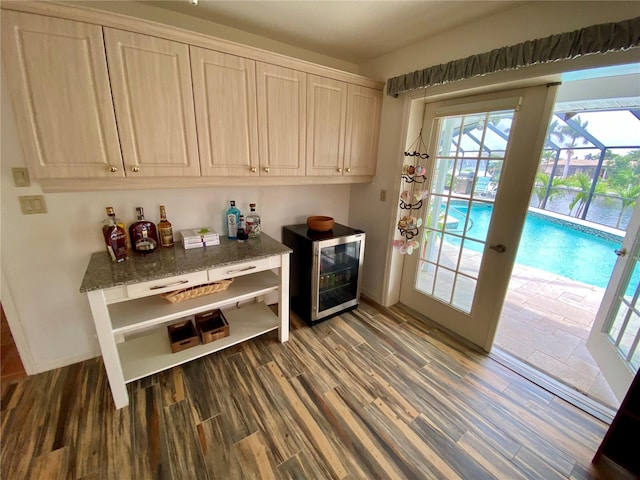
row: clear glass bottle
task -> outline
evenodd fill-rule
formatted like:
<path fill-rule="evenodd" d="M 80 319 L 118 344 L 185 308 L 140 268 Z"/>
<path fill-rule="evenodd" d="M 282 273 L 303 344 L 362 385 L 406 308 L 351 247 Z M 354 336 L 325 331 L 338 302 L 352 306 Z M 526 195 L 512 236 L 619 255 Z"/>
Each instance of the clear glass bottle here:
<path fill-rule="evenodd" d="M 256 212 L 256 204 L 251 202 L 250 207 L 250 214 L 246 216 L 246 220 L 248 232 L 248 236 L 251 238 L 255 238 L 260 236 L 261 228 L 261 220 L 260 216 Z"/>
<path fill-rule="evenodd" d="M 131 238 L 132 248 L 135 252 L 145 254 L 154 252 L 158 246 L 158 238 L 155 224 L 144 219 L 144 212 L 142 207 L 136 207 L 138 221 L 129 226 L 129 233 Z"/>
<path fill-rule="evenodd" d="M 238 225 L 237 237 L 238 241 L 243 241 L 248 239 L 248 233 L 247 224 L 243 215 L 240 215 L 240 219 Z"/>
<path fill-rule="evenodd" d="M 121 262 L 127 259 L 127 235 L 124 226 L 116 217 L 113 207 L 106 207 L 107 218 L 103 222 L 102 230 L 104 239 L 106 244 L 107 250 L 113 261 Z"/>
<path fill-rule="evenodd" d="M 228 238 L 233 240 L 237 239 L 237 235 L 238 227 L 240 216 L 240 210 L 236 206 L 234 200 L 230 200 L 230 208 L 226 212 L 226 219 L 228 235 Z"/>
<path fill-rule="evenodd" d="M 161 204 L 160 209 L 160 221 L 157 226 L 157 230 L 159 239 L 159 242 L 162 247 L 171 247 L 174 245 L 174 241 L 172 229 L 172 225 L 167 219 L 165 206 Z"/>

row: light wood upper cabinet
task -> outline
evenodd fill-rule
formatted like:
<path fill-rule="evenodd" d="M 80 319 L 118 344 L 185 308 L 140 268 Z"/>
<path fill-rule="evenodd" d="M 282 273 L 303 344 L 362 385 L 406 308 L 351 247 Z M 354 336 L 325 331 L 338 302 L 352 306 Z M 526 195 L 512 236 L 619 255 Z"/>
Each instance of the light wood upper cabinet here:
<path fill-rule="evenodd" d="M 257 88 L 260 162 L 261 176 L 305 176 L 306 128 L 306 73 L 282 67 L 258 62 L 256 67 L 257 73 Z"/>
<path fill-rule="evenodd" d="M 347 83 L 313 75 L 307 75 L 307 140 L 306 171 L 307 175 L 332 176 L 343 176 L 345 130 L 347 105 Z"/>
<path fill-rule="evenodd" d="M 215 175 L 234 176 L 258 176 L 258 130 L 256 88 L 256 72 L 255 61 L 231 55 L 195 47 L 190 47 L 192 72 L 201 172 L 203 176 Z"/>
<path fill-rule="evenodd" d="M 127 176 L 155 177 L 164 176 L 199 176 L 200 174 L 188 45 L 155 37 L 106 28 L 104 34 L 113 97 L 124 162 L 127 169 Z"/>
<path fill-rule="evenodd" d="M 345 174 L 354 175 L 375 175 L 380 122 L 381 106 L 381 91 L 355 85 L 349 83 L 348 90 L 347 116 L 346 125 L 345 155 L 344 164 Z"/>
<path fill-rule="evenodd" d="M 366 78 L 184 30 L 95 11 L 45 2 L 1 3 L 2 30 L 3 78 L 8 83 L 26 163 L 45 192 L 81 191 L 226 185 L 291 185 L 366 182 L 374 175 L 379 131 L 382 84 Z"/>
<path fill-rule="evenodd" d="M 5 70 L 4 74 L 12 96 L 17 125 L 26 161 L 32 172 L 38 178 L 123 177 L 123 169 L 110 91 L 101 27 L 79 22 L 2 10 L 2 46 Z"/>

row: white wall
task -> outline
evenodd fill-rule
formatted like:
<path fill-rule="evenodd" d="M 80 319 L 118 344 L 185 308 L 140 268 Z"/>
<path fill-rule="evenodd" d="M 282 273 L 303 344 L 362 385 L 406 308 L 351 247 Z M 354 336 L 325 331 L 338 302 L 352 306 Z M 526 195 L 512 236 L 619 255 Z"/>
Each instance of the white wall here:
<path fill-rule="evenodd" d="M 26 339 L 27 352 L 21 351 L 28 373 L 37 373 L 93 357 L 100 354 L 86 296 L 78 292 L 91 252 L 102 250 L 101 225 L 106 206 L 113 206 L 121 219 L 128 225 L 135 219 L 135 206 L 143 206 L 148 220 L 159 221 L 159 205 L 166 205 L 169 218 L 176 231 L 197 226 L 211 226 L 223 231 L 223 213 L 230 199 L 234 199 L 241 210 L 248 213 L 248 203 L 256 201 L 265 232 L 279 240 L 282 225 L 303 223 L 309 215 L 332 215 L 338 223 L 349 224 L 350 185 L 287 187 L 239 187 L 196 189 L 127 191 L 45 194 L 48 214 L 21 215 L 18 196 L 42 194 L 38 181 L 32 178 L 32 187 L 14 188 L 11 167 L 26 167 L 17 135 L 14 115 L 3 69 L 1 84 L 1 108 L 0 193 L 1 197 L 0 260 L 3 276 L 2 301 L 10 307 L 6 311 L 20 349 L 20 339 Z M 292 47 L 291 53 L 305 60 L 317 62 L 320 56 Z M 343 61 L 325 62 L 346 69 Z M 239 40 L 241 35 L 236 31 L 232 40 Z M 274 43 L 264 39 L 263 46 Z M 247 34 L 254 43 L 256 38 Z M 215 31 L 219 35 L 224 29 Z"/>
<path fill-rule="evenodd" d="M 574 30 L 591 25 L 618 21 L 638 16 L 638 2 L 535 2 L 524 3 L 449 31 L 438 36 L 406 47 L 361 65 L 361 75 L 386 79 L 438 64 L 537 38 Z M 383 96 L 382 119 L 376 177 L 373 183 L 352 186 L 349 220 L 367 232 L 367 254 L 365 258 L 366 277 L 363 284 L 363 291 L 371 298 L 385 306 L 398 302 L 399 284 L 398 274 L 402 266 L 402 256 L 394 253 L 390 245 L 394 235 L 400 182 L 399 173 L 403 162 L 409 107 L 407 98 L 411 95 L 404 94 L 397 98 Z M 506 72 L 430 88 L 426 92 L 427 97 L 443 94 L 463 96 L 474 90 L 481 91 L 489 85 L 506 85 L 514 81 L 562 71 L 563 65 L 567 68 L 582 68 L 608 62 L 639 61 L 639 50 L 601 56 L 593 55 L 573 61 L 535 66 L 515 72 Z M 380 204 L 380 190 L 387 190 L 387 201 Z"/>

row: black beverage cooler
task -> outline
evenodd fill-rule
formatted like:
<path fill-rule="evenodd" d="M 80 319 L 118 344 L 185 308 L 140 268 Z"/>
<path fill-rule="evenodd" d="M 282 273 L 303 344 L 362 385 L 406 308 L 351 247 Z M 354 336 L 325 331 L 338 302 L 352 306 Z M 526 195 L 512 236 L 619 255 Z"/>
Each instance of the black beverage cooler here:
<path fill-rule="evenodd" d="M 292 310 L 311 326 L 342 312 L 356 308 L 359 302 L 361 286 L 362 265 L 364 256 L 365 232 L 335 223 L 331 231 L 321 232 L 309 230 L 306 224 L 284 226 L 282 233 L 283 243 L 293 250 L 290 266 L 290 289 Z"/>

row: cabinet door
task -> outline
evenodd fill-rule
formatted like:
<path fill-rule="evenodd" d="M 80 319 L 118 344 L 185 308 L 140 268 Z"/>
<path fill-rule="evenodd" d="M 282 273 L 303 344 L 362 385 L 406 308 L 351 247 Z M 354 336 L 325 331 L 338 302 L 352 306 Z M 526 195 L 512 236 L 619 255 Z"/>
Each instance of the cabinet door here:
<path fill-rule="evenodd" d="M 268 64 L 257 63 L 257 83 L 260 157 L 261 176 L 305 176 L 306 120 L 306 73 Z"/>
<path fill-rule="evenodd" d="M 123 170 L 111 97 L 101 27 L 72 21 L 2 10 L 2 46 L 6 78 L 12 97 L 18 129 L 27 163 L 37 178 L 123 177 Z"/>
<path fill-rule="evenodd" d="M 307 75 L 307 140 L 306 173 L 311 176 L 316 175 L 339 176 L 343 173 L 345 125 L 347 102 L 347 84 L 342 82 L 312 75 Z"/>
<path fill-rule="evenodd" d="M 107 56 L 116 115 L 127 176 L 133 177 L 174 176 L 200 176 L 197 145 L 189 53 L 188 45 L 149 36 L 106 28 L 104 32 Z"/>
<path fill-rule="evenodd" d="M 349 84 L 348 91 L 347 124 L 345 147 L 345 175 L 371 175 L 375 174 L 381 107 L 381 91 Z"/>
<path fill-rule="evenodd" d="M 201 169 L 202 175 L 258 176 L 258 144 L 256 92 L 255 61 L 191 46 L 190 52 Z"/>

